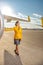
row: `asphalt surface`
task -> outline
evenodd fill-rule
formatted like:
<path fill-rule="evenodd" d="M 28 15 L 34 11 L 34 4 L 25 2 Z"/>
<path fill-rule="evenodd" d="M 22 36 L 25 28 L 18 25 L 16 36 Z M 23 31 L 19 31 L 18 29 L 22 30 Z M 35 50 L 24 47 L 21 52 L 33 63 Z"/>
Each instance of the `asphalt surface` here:
<path fill-rule="evenodd" d="M 23 37 L 20 45 L 19 46 L 19 51 L 20 55 L 19 56 L 15 55 L 14 51 L 15 47 L 13 39 L 14 32 L 12 31 L 4 32 L 4 33 L 1 39 L 0 40 L 0 65 L 43 65 L 43 30 L 23 30 Z"/>

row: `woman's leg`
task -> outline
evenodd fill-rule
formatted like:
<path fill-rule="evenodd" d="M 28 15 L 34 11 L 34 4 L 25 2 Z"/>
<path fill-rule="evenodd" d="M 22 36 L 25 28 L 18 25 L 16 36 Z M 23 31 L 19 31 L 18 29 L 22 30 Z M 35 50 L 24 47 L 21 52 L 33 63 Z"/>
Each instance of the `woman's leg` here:
<path fill-rule="evenodd" d="M 17 44 L 16 47 L 16 52 L 19 53 L 19 49 Z"/>
<path fill-rule="evenodd" d="M 15 52 L 15 54 L 19 55 L 18 45 L 16 45 L 16 49 L 14 50 Z"/>
<path fill-rule="evenodd" d="M 19 54 L 19 49 L 18 45 L 20 44 L 20 40 L 15 40 L 16 47 L 15 48 L 15 52 L 18 56 Z"/>

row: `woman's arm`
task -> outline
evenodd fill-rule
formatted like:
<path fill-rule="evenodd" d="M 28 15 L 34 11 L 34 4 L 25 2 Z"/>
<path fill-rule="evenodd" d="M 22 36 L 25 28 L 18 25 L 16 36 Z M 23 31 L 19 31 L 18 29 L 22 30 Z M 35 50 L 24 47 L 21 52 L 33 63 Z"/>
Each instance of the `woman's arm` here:
<path fill-rule="evenodd" d="M 14 31 L 14 27 L 12 28 L 4 28 L 4 31 Z"/>

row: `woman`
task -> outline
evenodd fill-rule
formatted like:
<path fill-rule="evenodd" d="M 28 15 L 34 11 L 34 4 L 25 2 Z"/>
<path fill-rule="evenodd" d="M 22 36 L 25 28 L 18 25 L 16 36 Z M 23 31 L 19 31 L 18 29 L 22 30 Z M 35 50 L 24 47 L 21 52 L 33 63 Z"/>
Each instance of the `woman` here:
<path fill-rule="evenodd" d="M 19 45 L 22 38 L 22 29 L 18 20 L 15 24 L 14 31 L 14 43 L 16 46 L 15 51 L 14 49 L 15 53 L 15 54 L 19 55 L 19 50 L 18 45 Z"/>

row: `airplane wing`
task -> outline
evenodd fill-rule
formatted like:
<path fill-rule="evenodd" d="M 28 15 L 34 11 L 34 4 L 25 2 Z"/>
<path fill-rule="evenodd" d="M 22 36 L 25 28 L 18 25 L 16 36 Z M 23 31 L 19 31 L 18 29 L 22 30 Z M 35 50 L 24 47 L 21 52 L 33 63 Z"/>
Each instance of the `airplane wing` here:
<path fill-rule="evenodd" d="M 16 20 L 17 22 L 17 20 L 26 22 L 30 22 L 30 17 L 28 15 L 27 20 L 20 18 L 10 16 L 4 15 L 4 18 L 8 21 L 6 22 L 11 22 L 11 20 Z"/>

